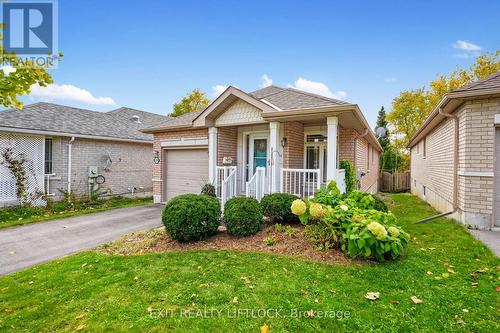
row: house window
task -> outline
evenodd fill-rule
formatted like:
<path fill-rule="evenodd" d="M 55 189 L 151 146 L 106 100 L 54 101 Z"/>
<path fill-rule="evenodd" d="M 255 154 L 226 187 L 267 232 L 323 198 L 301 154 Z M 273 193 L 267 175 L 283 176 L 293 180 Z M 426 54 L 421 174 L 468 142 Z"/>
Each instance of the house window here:
<path fill-rule="evenodd" d="M 52 157 L 53 147 L 53 142 L 51 138 L 46 138 L 45 141 L 45 147 L 44 166 L 44 170 L 45 174 L 52 174 L 53 172 L 53 161 Z"/>
<path fill-rule="evenodd" d="M 319 134 L 315 135 L 307 135 L 306 137 L 306 141 L 307 143 L 322 142 L 326 142 L 327 137 L 323 135 Z"/>

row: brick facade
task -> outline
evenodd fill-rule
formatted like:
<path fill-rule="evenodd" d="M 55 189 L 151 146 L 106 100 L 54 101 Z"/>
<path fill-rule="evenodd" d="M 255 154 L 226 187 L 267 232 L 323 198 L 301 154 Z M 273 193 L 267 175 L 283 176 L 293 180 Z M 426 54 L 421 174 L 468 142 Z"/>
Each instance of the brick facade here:
<path fill-rule="evenodd" d="M 105 183 L 100 186 L 100 191 L 107 191 L 111 194 L 130 194 L 132 188 L 137 195 L 152 195 L 151 167 L 152 155 L 152 143 L 139 143 L 76 138 L 72 145 L 71 172 L 71 188 L 74 193 L 79 196 L 87 195 L 89 191 L 88 176 L 88 167 L 97 166 L 99 174 L 105 177 Z M 52 151 L 53 167 L 52 172 L 56 175 L 51 177 L 50 186 L 50 191 L 56 195 L 53 199 L 58 200 L 63 196 L 60 190 L 67 190 L 68 179 L 67 175 L 68 167 L 68 144 L 70 137 L 52 137 Z M 105 170 L 109 154 L 112 161 Z"/>
<path fill-rule="evenodd" d="M 453 113 L 459 118 L 458 206 L 459 212 L 453 216 L 466 224 L 488 229 L 492 224 L 494 205 L 495 144 L 495 136 L 494 115 L 500 113 L 500 98 L 469 101 L 466 102 Z M 426 200 L 439 211 L 449 211 L 453 209 L 453 166 L 454 124 L 452 119 L 445 119 L 411 149 L 411 174 L 412 180 L 411 189 L 413 193 Z M 424 139 L 426 148 L 424 158 Z"/>
<path fill-rule="evenodd" d="M 224 157 L 230 157 L 233 162 L 231 165 L 237 165 L 237 150 L 238 128 L 234 126 L 232 127 L 224 127 L 218 128 L 217 139 L 217 165 L 222 165 Z"/>
<path fill-rule="evenodd" d="M 283 168 L 303 168 L 304 164 L 304 127 L 302 123 L 298 122 L 287 122 L 283 124 L 283 137 L 287 137 L 287 144 L 283 150 Z"/>
<path fill-rule="evenodd" d="M 359 169 L 366 174 L 361 178 L 360 185 L 360 190 L 365 192 L 376 193 L 378 190 L 379 164 L 379 158 L 380 152 L 372 145 L 368 142 L 366 138 L 358 136 L 355 140 L 355 161 L 354 165 L 356 170 Z"/>
<path fill-rule="evenodd" d="M 338 145 L 339 149 L 339 161 L 348 160 L 355 164 L 355 140 L 358 135 L 357 131 L 353 129 L 347 129 L 339 126 L 339 141 Z"/>

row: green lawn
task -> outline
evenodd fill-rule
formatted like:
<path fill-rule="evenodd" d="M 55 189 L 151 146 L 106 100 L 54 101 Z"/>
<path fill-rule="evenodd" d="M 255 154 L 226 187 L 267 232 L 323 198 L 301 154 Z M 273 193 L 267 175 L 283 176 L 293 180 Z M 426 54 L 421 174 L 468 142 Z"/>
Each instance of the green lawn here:
<path fill-rule="evenodd" d="M 235 332 L 258 332 L 261 325 L 268 323 L 271 332 L 397 332 L 498 332 L 499 293 L 495 289 L 500 283 L 498 275 L 499 259 L 466 232 L 463 227 L 448 220 L 440 220 L 422 225 L 413 225 L 415 221 L 436 213 L 423 202 L 408 194 L 391 195 L 395 205 L 391 208 L 412 238 L 407 256 L 399 262 L 378 264 L 327 265 L 275 255 L 221 251 L 203 251 L 122 257 L 86 252 L 0 278 L 0 331 L 103 331 Z M 363 296 L 368 292 L 380 292 L 380 300 L 370 301 Z M 342 318 L 321 318 L 320 311 L 328 311 L 328 316 L 335 314 Z M 268 317 L 261 318 L 258 309 L 277 309 L 268 311 Z M 415 295 L 424 302 L 416 305 L 409 299 Z M 314 317 L 308 318 L 305 311 L 314 310 Z M 302 317 L 297 319 L 295 309 L 301 311 Z"/>
<path fill-rule="evenodd" d="M 0 209 L 0 229 L 20 225 L 56 219 L 83 215 L 119 208 L 123 208 L 135 206 L 147 205 L 152 203 L 152 197 L 130 197 L 117 196 L 107 199 L 102 199 L 95 201 L 85 201 L 79 200 L 73 208 L 68 203 L 58 202 L 54 203 L 54 208 L 58 208 L 52 210 L 41 207 L 30 207 L 26 208 L 20 207 L 6 208 Z"/>

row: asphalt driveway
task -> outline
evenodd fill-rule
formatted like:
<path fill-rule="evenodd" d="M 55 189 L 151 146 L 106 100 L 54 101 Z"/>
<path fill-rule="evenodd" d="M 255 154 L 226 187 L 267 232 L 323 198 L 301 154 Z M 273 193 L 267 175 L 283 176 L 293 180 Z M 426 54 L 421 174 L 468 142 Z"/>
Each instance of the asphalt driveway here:
<path fill-rule="evenodd" d="M 94 248 L 102 244 L 115 239 L 122 235 L 132 232 L 149 229 L 161 226 L 161 216 L 162 204 L 118 209 L 92 214 L 24 225 L 0 230 L 0 275 L 16 271 L 80 251 Z"/>

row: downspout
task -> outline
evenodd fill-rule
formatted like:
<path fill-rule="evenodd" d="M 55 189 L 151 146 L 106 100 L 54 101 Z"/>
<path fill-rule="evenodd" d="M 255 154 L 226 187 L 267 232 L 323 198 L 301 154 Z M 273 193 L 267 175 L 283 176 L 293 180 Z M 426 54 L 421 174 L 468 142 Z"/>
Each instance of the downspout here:
<path fill-rule="evenodd" d="M 72 178 L 71 180 L 72 170 L 72 145 L 75 140 L 75 137 L 71 137 L 70 141 L 68 143 L 68 159 L 67 178 L 68 182 L 67 187 L 67 191 L 69 195 L 71 192 L 71 184 Z"/>
<path fill-rule="evenodd" d="M 443 217 L 450 215 L 454 213 L 458 210 L 458 175 L 459 153 L 459 120 L 456 115 L 448 114 L 443 112 L 442 108 L 439 108 L 439 114 L 443 116 L 454 120 L 454 150 L 453 173 L 453 210 L 448 212 L 436 215 L 422 220 L 415 224 L 420 224 L 424 223 Z"/>

